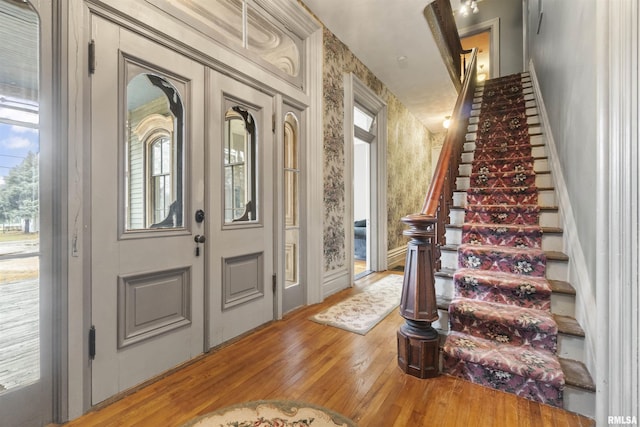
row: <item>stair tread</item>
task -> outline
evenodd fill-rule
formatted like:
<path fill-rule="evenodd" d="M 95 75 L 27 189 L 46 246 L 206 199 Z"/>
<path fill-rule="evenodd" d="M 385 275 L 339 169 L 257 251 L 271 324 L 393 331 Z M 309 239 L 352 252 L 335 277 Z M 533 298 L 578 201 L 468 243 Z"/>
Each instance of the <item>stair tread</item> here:
<path fill-rule="evenodd" d="M 456 297 L 451 301 L 450 310 L 457 312 L 461 315 L 467 315 L 472 312 L 474 317 L 482 318 L 483 320 L 490 319 L 508 319 L 509 323 L 516 324 L 521 314 L 526 312 L 532 318 L 538 320 L 529 324 L 521 324 L 521 328 L 546 328 L 551 329 L 554 334 L 556 331 L 556 324 L 554 316 L 548 311 L 513 305 L 462 297 Z"/>
<path fill-rule="evenodd" d="M 581 337 L 585 337 L 585 333 L 581 326 L 575 318 L 570 316 L 556 314 L 552 314 L 558 326 L 558 331 L 565 334 Z"/>
<path fill-rule="evenodd" d="M 539 143 L 537 144 L 530 144 L 531 149 L 532 148 L 537 148 L 544 147 L 547 145 L 543 143 Z M 477 148 L 473 150 L 464 150 L 463 149 L 462 154 L 470 154 L 475 153 L 476 150 L 481 150 L 481 148 Z M 512 147 L 518 145 L 511 145 L 511 148 Z M 509 147 L 510 147 L 510 146 L 506 146 Z"/>
<path fill-rule="evenodd" d="M 559 251 L 543 251 L 545 253 L 547 260 L 569 261 L 569 256 Z M 455 244 L 440 245 L 440 249 L 446 251 L 453 251 L 457 252 L 458 248 L 461 245 Z M 476 245 L 479 247 L 485 245 Z M 469 246 L 474 246 L 472 245 L 466 245 Z M 536 250 L 534 249 L 528 249 L 531 250 Z"/>
<path fill-rule="evenodd" d="M 537 160 L 547 160 L 548 158 L 548 156 L 531 156 L 531 157 L 534 161 Z M 472 165 L 473 163 L 473 161 L 462 161 L 461 160 L 460 165 Z M 507 159 L 510 160 L 515 160 L 513 159 Z M 499 160 L 498 158 L 497 160 Z"/>
<path fill-rule="evenodd" d="M 452 192 L 457 193 L 465 193 L 465 194 L 470 190 L 475 191 L 479 191 L 477 190 L 483 191 L 492 189 L 493 188 L 482 187 L 470 187 L 469 189 L 463 190 L 459 190 L 457 189 Z M 537 191 L 555 191 L 555 187 L 536 187 Z M 499 188 L 494 188 L 495 189 L 502 190 L 516 188 L 523 188 L 521 187 L 497 187 Z"/>
<path fill-rule="evenodd" d="M 551 171 L 532 171 L 534 175 L 547 175 L 551 174 Z M 470 178 L 471 175 L 462 174 L 460 174 L 456 176 L 458 177 L 456 178 Z M 494 174 L 495 174 L 495 172 L 491 172 Z"/>
<path fill-rule="evenodd" d="M 493 223 L 468 223 L 471 224 L 492 227 L 490 226 L 498 227 L 496 226 L 505 227 L 512 227 L 523 228 L 527 226 L 523 225 L 498 224 Z M 563 229 L 559 227 L 549 227 L 543 226 L 541 228 L 543 233 L 552 234 L 563 234 Z M 445 228 L 458 229 L 462 229 L 464 224 L 445 224 Z"/>
<path fill-rule="evenodd" d="M 576 296 L 576 292 L 572 285 L 568 282 L 559 280 L 549 280 L 551 287 L 553 292 L 558 293 Z"/>
<path fill-rule="evenodd" d="M 454 278 L 453 277 L 454 274 L 457 270 L 458 269 L 441 268 L 441 269 L 435 272 L 434 275 L 438 277 Z"/>
<path fill-rule="evenodd" d="M 542 212 L 543 211 L 558 211 L 560 207 L 556 206 L 539 206 L 539 210 Z M 450 210 L 464 210 L 467 208 L 463 206 L 454 205 L 450 207 Z M 478 206 L 501 206 L 499 205 L 475 205 Z"/>
<path fill-rule="evenodd" d="M 509 344 L 505 344 L 464 333 L 454 331 L 450 331 L 443 347 L 443 352 L 457 358 L 476 363 L 472 358 L 476 349 L 489 351 L 492 357 L 486 360 L 494 369 L 498 369 L 518 375 L 558 385 L 564 385 L 564 376 L 558 372 L 563 372 L 558 358 L 548 351 L 536 349 L 526 346 L 516 346 Z M 472 344 L 464 347 L 457 346 L 456 352 L 449 351 L 449 343 L 456 339 L 462 339 Z M 538 363 L 538 369 L 532 369 L 533 366 L 528 362 L 530 357 L 536 358 L 544 363 Z M 523 361 L 522 354 L 523 347 L 526 351 L 526 356 Z"/>
<path fill-rule="evenodd" d="M 571 284 L 565 281 L 549 279 L 547 279 L 551 287 L 553 293 L 560 294 L 572 295 L 576 295 L 576 291 Z M 452 279 L 457 269 L 442 268 L 434 273 L 435 276 L 445 278 Z"/>
<path fill-rule="evenodd" d="M 590 373 L 586 367 L 582 362 L 570 359 L 559 358 L 559 361 L 565 376 L 565 384 L 584 389 L 588 391 L 595 392 L 596 390 L 595 384 Z"/>

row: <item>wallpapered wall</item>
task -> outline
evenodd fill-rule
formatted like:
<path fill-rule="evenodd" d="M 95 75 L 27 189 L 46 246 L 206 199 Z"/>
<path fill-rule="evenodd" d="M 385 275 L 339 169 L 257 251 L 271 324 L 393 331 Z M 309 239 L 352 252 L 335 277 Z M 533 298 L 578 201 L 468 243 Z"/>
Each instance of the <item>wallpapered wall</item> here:
<path fill-rule="evenodd" d="M 387 88 L 336 36 L 325 28 L 324 33 L 324 58 L 323 79 L 324 101 L 324 271 L 329 272 L 345 267 L 348 259 L 345 249 L 346 236 L 344 222 L 346 212 L 345 191 L 344 102 L 343 75 L 352 72 L 387 104 L 388 127 L 387 144 L 388 179 L 387 188 L 388 230 L 388 249 L 405 246 L 407 240 L 401 234 L 406 227 L 399 220 L 407 214 L 420 212 L 430 179 L 432 142 L 438 143 L 441 138 L 430 133 Z"/>

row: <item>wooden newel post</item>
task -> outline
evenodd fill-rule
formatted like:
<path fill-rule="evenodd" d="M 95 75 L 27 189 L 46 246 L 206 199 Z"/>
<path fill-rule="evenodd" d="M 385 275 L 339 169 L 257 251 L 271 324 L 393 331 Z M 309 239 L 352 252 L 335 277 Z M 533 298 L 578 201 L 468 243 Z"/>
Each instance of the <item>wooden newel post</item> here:
<path fill-rule="evenodd" d="M 431 378 L 439 375 L 439 337 L 437 331 L 432 327 L 432 323 L 439 319 L 435 294 L 435 282 L 434 273 L 435 261 L 439 256 L 439 249 L 436 245 L 436 218 L 420 214 L 403 217 L 402 221 L 410 226 L 410 230 L 405 230 L 403 234 L 412 238 L 408 244 L 400 309 L 401 316 L 405 318 L 407 322 L 397 331 L 398 351 L 398 363 L 401 369 L 406 373 L 419 378 Z"/>

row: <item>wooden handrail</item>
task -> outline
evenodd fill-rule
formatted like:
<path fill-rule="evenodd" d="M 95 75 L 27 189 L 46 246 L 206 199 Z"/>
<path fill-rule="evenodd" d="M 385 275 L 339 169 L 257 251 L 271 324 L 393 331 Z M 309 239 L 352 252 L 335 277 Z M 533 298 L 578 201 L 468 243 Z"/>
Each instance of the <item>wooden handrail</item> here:
<path fill-rule="evenodd" d="M 402 371 L 422 379 L 439 375 L 439 337 L 432 325 L 438 318 L 435 288 L 435 273 L 440 267 L 440 247 L 445 244 L 445 226 L 448 222 L 449 213 L 467 130 L 476 84 L 476 66 L 477 50 L 474 48 L 466 71 L 464 81 L 453 111 L 452 122 L 445 139 L 436 168 L 420 213 L 409 215 L 401 219 L 411 228 L 402 233 L 411 238 L 408 246 L 404 274 L 403 286 L 399 312 L 406 322 L 398 331 L 398 363 Z"/>
<path fill-rule="evenodd" d="M 437 212 L 439 197 L 442 193 L 447 179 L 453 166 L 454 166 L 456 175 L 460 160 L 460 155 L 463 149 L 469 116 L 471 111 L 473 96 L 476 87 L 477 69 L 476 65 L 477 59 L 477 49 L 474 48 L 463 85 L 462 90 L 457 98 L 453 113 L 450 127 L 447 132 L 434 175 L 427 193 L 421 213 L 428 216 L 435 216 Z"/>

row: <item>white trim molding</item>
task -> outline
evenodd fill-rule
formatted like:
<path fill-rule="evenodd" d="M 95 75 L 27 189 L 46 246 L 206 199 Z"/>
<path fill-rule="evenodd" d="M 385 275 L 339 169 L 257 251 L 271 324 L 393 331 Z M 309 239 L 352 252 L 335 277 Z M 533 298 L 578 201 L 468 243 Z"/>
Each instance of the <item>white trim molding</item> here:
<path fill-rule="evenodd" d="M 306 217 L 305 227 L 306 231 L 306 254 L 307 304 L 320 303 L 323 299 L 323 269 L 322 262 L 317 261 L 324 259 L 323 218 L 324 171 L 323 132 L 323 31 L 321 26 L 307 38 L 307 57 L 310 65 L 306 68 L 307 91 L 310 99 L 310 106 L 306 114 L 307 121 L 305 142 L 306 158 L 304 159 L 306 171 L 305 177 Z"/>
<path fill-rule="evenodd" d="M 486 31 L 490 31 L 490 78 L 495 78 L 501 76 L 500 53 L 500 18 L 497 17 L 459 30 L 459 37 L 462 38 L 478 34 Z"/>
<path fill-rule="evenodd" d="M 635 417 L 635 422 L 640 415 L 640 353 L 639 342 L 640 328 L 639 261 L 638 224 L 640 217 L 638 168 L 640 164 L 638 145 L 639 98 L 638 93 L 640 38 L 639 30 L 640 11 L 636 1 L 617 1 L 613 2 L 595 2 L 596 32 L 597 101 L 598 129 L 597 135 L 598 157 L 598 175 L 596 192 L 597 216 L 597 279 L 596 295 L 598 320 L 596 385 L 597 389 L 596 410 L 596 423 L 607 425 L 610 416 Z"/>
<path fill-rule="evenodd" d="M 392 269 L 398 266 L 404 265 L 405 261 L 406 261 L 407 245 L 391 249 L 387 252 L 387 261 L 388 269 Z"/>
<path fill-rule="evenodd" d="M 337 269 L 327 273 L 325 273 L 322 290 L 322 297 L 325 298 L 330 295 L 345 289 L 349 288 L 352 284 L 351 273 L 351 269 L 347 267 L 342 267 L 344 268 Z"/>

